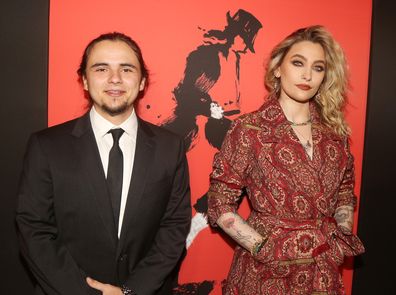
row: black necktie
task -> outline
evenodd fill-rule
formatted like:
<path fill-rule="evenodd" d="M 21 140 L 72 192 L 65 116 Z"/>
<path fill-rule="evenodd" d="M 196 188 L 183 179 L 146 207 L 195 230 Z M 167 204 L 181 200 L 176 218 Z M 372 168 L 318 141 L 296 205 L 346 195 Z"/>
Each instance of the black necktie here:
<path fill-rule="evenodd" d="M 124 130 L 120 128 L 116 129 L 113 129 L 108 132 L 112 134 L 113 138 L 113 145 L 111 149 L 109 154 L 109 158 L 107 176 L 107 183 L 111 198 L 111 200 L 115 222 L 117 232 L 118 232 L 119 216 L 122 189 L 123 177 L 123 155 L 119 145 L 119 140 L 122 135 Z"/>

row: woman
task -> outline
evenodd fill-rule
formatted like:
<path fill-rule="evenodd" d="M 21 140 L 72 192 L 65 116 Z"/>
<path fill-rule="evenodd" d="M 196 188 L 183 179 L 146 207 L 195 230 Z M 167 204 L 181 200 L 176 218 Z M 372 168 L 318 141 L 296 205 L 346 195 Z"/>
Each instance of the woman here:
<path fill-rule="evenodd" d="M 347 88 L 346 65 L 342 49 L 322 26 L 312 26 L 295 31 L 274 48 L 270 56 L 265 81 L 270 97 L 259 110 L 242 116 L 233 123 L 226 137 L 221 150 L 215 157 L 209 193 L 209 207 L 208 216 L 212 225 L 218 225 L 238 243 L 229 275 L 224 287 L 224 294 L 346 294 L 338 268 L 342 264 L 344 256 L 356 255 L 364 252 L 364 247 L 358 238 L 352 234 L 353 212 L 356 202 L 354 192 L 354 162 L 349 150 L 348 137 L 350 131 L 345 121 L 342 111 L 346 101 L 345 95 Z M 236 212 L 241 194 L 245 189 L 252 205 L 252 211 L 246 222 Z"/>

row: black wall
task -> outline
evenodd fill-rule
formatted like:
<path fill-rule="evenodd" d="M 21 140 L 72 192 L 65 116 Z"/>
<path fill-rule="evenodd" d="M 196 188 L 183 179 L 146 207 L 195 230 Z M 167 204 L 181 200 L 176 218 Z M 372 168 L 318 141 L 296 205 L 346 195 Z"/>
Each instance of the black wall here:
<path fill-rule="evenodd" d="M 396 294 L 396 282 L 395 277 L 396 257 L 395 253 L 396 247 L 396 174 L 395 170 L 396 160 L 396 45 L 396 5 L 395 1 L 375 0 L 373 4 L 372 37 L 368 105 L 364 153 L 362 186 L 358 233 L 365 244 L 367 252 L 356 261 L 353 288 L 353 294 L 357 295 L 364 294 Z"/>
<path fill-rule="evenodd" d="M 32 283 L 19 256 L 15 232 L 14 217 L 17 186 L 25 146 L 29 133 L 47 127 L 47 98 L 48 34 L 49 0 L 14 0 L 0 2 L 0 49 L 1 65 L 0 76 L 1 96 L 0 113 L 1 143 L 0 147 L 1 181 L 0 230 L 1 234 L 0 247 L 0 294 L 33 294 Z M 396 177 L 395 167 L 396 127 L 396 33 L 396 9 L 394 1 L 373 0 L 373 25 L 369 91 L 361 199 L 358 234 L 365 243 L 367 251 L 361 258 L 356 260 L 356 268 L 354 277 L 353 294 L 357 295 L 372 294 L 396 294 L 396 283 L 393 275 L 396 262 L 396 239 L 394 235 L 396 227 L 396 192 L 393 182 Z"/>
<path fill-rule="evenodd" d="M 24 294 L 28 295 L 33 294 L 33 288 L 29 275 L 25 270 L 20 258 L 16 238 L 14 219 L 17 186 L 26 142 L 30 133 L 37 130 L 47 127 L 47 73 L 49 0 L 36 0 L 32 1 L 20 0 L 9 1 L 0 1 L 0 91 L 0 131 L 1 182 L 0 229 L 0 294 Z"/>

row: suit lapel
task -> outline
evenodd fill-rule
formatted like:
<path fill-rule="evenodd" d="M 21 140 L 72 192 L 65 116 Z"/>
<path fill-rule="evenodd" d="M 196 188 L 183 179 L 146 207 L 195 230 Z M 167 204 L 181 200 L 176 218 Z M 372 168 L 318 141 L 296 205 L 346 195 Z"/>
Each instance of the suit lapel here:
<path fill-rule="evenodd" d="M 105 176 L 94 134 L 90 123 L 89 113 L 77 120 L 75 127 L 72 134 L 75 138 L 74 143 L 74 149 L 79 156 L 83 174 L 86 180 L 85 182 L 88 188 L 90 189 L 94 199 L 96 207 L 99 212 L 107 232 L 110 236 L 112 241 L 116 244 L 117 240 L 117 234 L 113 216 L 112 207 L 106 183 Z"/>
<path fill-rule="evenodd" d="M 124 216 L 120 238 L 120 244 L 121 246 L 128 231 L 139 213 L 139 204 L 142 198 L 148 176 L 149 169 L 152 165 L 152 162 L 154 158 L 155 144 L 152 132 L 144 121 L 138 119 L 138 128 L 135 153 L 132 174 Z"/>

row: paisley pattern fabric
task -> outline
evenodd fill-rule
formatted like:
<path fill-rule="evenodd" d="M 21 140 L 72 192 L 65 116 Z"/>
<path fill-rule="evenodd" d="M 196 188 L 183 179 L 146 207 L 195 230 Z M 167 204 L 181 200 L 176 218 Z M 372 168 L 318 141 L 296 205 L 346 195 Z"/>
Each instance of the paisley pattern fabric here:
<path fill-rule="evenodd" d="M 338 269 L 345 255 L 357 255 L 364 252 L 364 247 L 356 235 L 345 235 L 337 226 L 333 216 L 337 207 L 344 205 L 356 206 L 356 198 L 354 194 L 354 169 L 353 158 L 349 150 L 348 139 L 339 136 L 322 124 L 314 103 L 310 104 L 313 144 L 313 158 L 309 158 L 283 113 L 277 99 L 268 99 L 259 110 L 242 116 L 235 121 L 228 132 L 220 152 L 215 155 L 209 193 L 209 205 L 208 216 L 213 227 L 221 215 L 228 212 L 236 212 L 244 188 L 250 200 L 252 211 L 246 222 L 269 240 L 255 258 L 246 250 L 237 245 L 230 272 L 223 289 L 223 294 L 271 294 L 345 294 L 344 287 Z"/>

